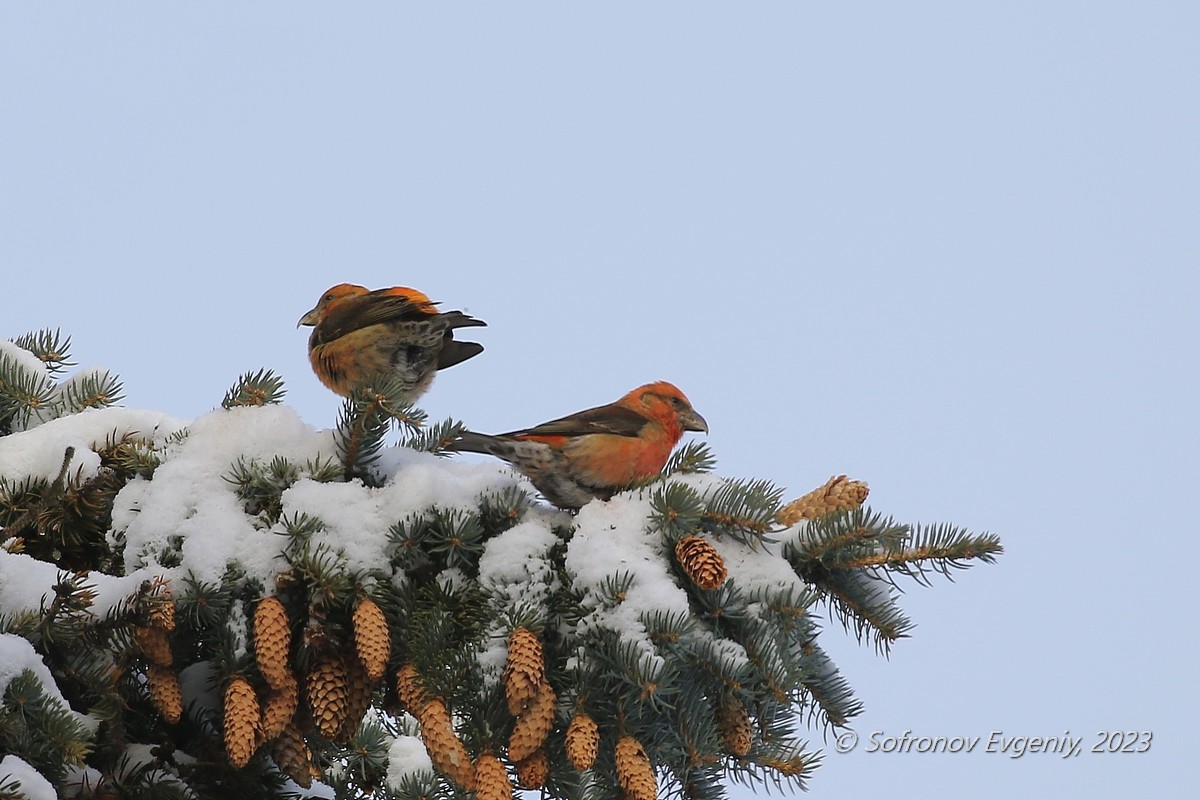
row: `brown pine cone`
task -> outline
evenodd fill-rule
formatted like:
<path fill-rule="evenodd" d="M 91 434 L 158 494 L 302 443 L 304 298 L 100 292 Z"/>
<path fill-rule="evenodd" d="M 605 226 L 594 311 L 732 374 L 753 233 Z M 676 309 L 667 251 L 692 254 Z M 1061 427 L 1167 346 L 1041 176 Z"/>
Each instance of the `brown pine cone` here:
<path fill-rule="evenodd" d="M 617 743 L 615 751 L 615 760 L 618 782 L 631 800 L 656 800 L 657 788 L 654 771 L 644 748 L 636 738 L 627 734 L 621 736 Z"/>
<path fill-rule="evenodd" d="M 567 755 L 573 767 L 581 772 L 591 768 L 598 753 L 599 741 L 599 730 L 595 721 L 589 716 L 582 712 L 577 712 L 573 718 L 567 729 L 565 746 Z"/>
<path fill-rule="evenodd" d="M 270 687 L 274 689 L 282 689 L 296 681 L 290 665 L 291 630 L 287 613 L 282 603 L 276 597 L 266 597 L 259 601 L 254 611 L 253 634 L 256 660 L 260 672 Z"/>
<path fill-rule="evenodd" d="M 306 681 L 306 696 L 314 724 L 320 734 L 327 740 L 333 740 L 338 734 L 346 719 L 347 707 L 347 672 L 344 659 L 339 655 L 324 655 L 312 665 Z"/>
<path fill-rule="evenodd" d="M 549 732 L 553 726 L 555 713 L 556 695 L 551 686 L 543 680 L 533 700 L 518 718 L 510 736 L 508 751 L 509 759 L 515 763 L 523 760 L 543 745 Z"/>
<path fill-rule="evenodd" d="M 229 683 L 224 694 L 224 740 L 229 760 L 232 765 L 239 768 L 246 765 L 255 751 L 259 742 L 260 720 L 260 711 L 258 699 L 249 683 L 243 677 L 235 677 Z"/>
<path fill-rule="evenodd" d="M 358 604 L 353 615 L 353 625 L 357 654 L 371 681 L 381 680 L 385 673 L 390 652 L 390 634 L 386 618 L 377 604 L 369 597 L 364 597 Z"/>
<path fill-rule="evenodd" d="M 544 679 L 544 657 L 541 644 L 536 635 L 526 628 L 521 627 L 514 630 L 509 638 L 507 660 L 503 678 L 507 702 L 510 713 L 514 716 L 519 716 L 534 699 Z"/>
<path fill-rule="evenodd" d="M 727 579 L 728 572 L 723 559 L 713 544 L 707 540 L 697 536 L 685 536 L 678 541 L 675 548 L 676 557 L 682 569 L 689 579 L 700 588 L 706 590 L 715 590 L 720 588 Z"/>

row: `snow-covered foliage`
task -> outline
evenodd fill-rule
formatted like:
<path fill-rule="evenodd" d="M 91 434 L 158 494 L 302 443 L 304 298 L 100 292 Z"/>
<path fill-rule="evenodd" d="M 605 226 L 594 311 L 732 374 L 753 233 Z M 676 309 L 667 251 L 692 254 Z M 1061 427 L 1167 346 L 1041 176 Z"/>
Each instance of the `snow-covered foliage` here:
<path fill-rule="evenodd" d="M 891 587 L 879 572 L 899 553 L 897 529 L 872 518 L 778 525 L 779 492 L 764 482 L 731 481 L 706 472 L 712 457 L 697 447 L 658 480 L 568 514 L 538 500 L 527 482 L 493 462 L 467 462 L 412 448 L 403 430 L 366 462 L 347 462 L 345 443 L 358 412 L 349 404 L 338 429 L 315 428 L 284 404 L 226 405 L 187 423 L 156 412 L 114 407 L 105 398 L 120 391 L 102 369 L 56 384 L 61 342 L 47 334 L 0 348 L 0 615 L 0 744 L 13 752 L 0 763 L 0 787 L 17 778 L 29 797 L 86 796 L 101 786 L 119 787 L 130 796 L 212 797 L 220 785 L 241 796 L 412 796 L 470 786 L 475 772 L 451 761 L 513 751 L 530 704 L 514 703 L 510 636 L 531 630 L 540 646 L 532 691 L 552 691 L 538 750 L 549 771 L 544 786 L 553 797 L 616 796 L 630 767 L 613 753 L 618 738 L 636 737 L 664 785 L 687 786 L 694 797 L 720 797 L 725 777 L 801 783 L 816 761 L 799 740 L 800 713 L 842 726 L 858 705 L 819 646 L 810 606 L 823 598 L 888 637 L 904 630 Z M 268 712 L 235 708 L 226 690 L 235 679 L 248 681 L 263 709 L 290 694 L 289 733 L 259 740 Z M 279 598 L 288 622 L 278 633 L 286 680 L 272 677 L 256 612 L 263 597 Z M 567 727 L 582 714 L 598 722 L 600 751 L 590 769 L 577 770 Z M 358 679 L 380 637 L 387 647 L 384 676 Z M 35 719 L 14 719 L 12 686 L 34 699 Z M 375 630 L 358 614 L 368 599 L 382 610 L 386 631 Z M 240 729 L 251 739 L 252 760 L 232 765 Z M 346 716 L 357 691 L 362 702 L 355 716 L 326 729 L 328 714 Z M 531 780 L 531 761 L 512 758 L 519 782 Z M 227 398 L 254 398 L 255 391 L 231 391 Z"/>

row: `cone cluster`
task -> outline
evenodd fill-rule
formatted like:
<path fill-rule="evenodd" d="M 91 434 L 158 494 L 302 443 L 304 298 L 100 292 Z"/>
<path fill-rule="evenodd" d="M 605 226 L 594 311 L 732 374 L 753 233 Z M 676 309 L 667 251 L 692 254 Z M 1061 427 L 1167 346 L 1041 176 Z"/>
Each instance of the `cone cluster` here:
<path fill-rule="evenodd" d="M 151 700 L 157 710 L 169 724 L 176 724 L 181 719 L 183 707 L 181 689 L 176 672 L 172 667 L 173 659 L 169 635 L 175 628 L 175 607 L 169 591 L 165 585 L 161 591 L 148 599 L 149 611 L 149 625 L 134 627 L 133 634 L 134 642 L 148 663 L 147 674 L 147 684 Z"/>
<path fill-rule="evenodd" d="M 779 523 L 789 526 L 806 519 L 816 519 L 839 510 L 850 510 L 860 507 L 869 494 L 869 488 L 865 482 L 851 480 L 845 474 L 832 477 L 822 486 L 789 503 L 780 510 L 776 518 Z"/>
<path fill-rule="evenodd" d="M 354 643 L 347 654 L 327 648 L 312 654 L 308 672 L 298 676 L 292 662 L 292 621 L 283 602 L 277 597 L 264 597 L 255 606 L 252 625 L 255 661 L 266 687 L 261 697 L 254 697 L 258 716 L 253 747 L 246 753 L 248 737 L 244 709 L 249 707 L 245 689 L 254 690 L 244 678 L 235 678 L 226 697 L 226 745 L 231 764 L 242 766 L 257 747 L 270 742 L 270 752 L 279 768 L 304 787 L 320 774 L 312 764 L 312 754 L 297 723 L 302 698 L 313 728 L 323 738 L 345 744 L 353 738 L 368 710 L 377 681 L 384 677 L 391 653 L 388 623 L 380 607 L 370 597 L 362 597 L 351 617 Z"/>
<path fill-rule="evenodd" d="M 543 745 L 553 725 L 557 696 L 545 677 L 544 654 L 540 642 L 534 633 L 522 627 L 514 630 L 509 639 L 508 654 L 503 680 L 509 710 L 517 719 L 510 736 L 508 750 L 509 759 L 518 764 L 531 756 Z"/>
<path fill-rule="evenodd" d="M 693 583 L 701 589 L 710 591 L 718 589 L 725 583 L 728 573 L 724 560 L 711 542 L 698 536 L 690 535 L 680 539 L 675 546 L 675 555 L 683 571 Z"/>

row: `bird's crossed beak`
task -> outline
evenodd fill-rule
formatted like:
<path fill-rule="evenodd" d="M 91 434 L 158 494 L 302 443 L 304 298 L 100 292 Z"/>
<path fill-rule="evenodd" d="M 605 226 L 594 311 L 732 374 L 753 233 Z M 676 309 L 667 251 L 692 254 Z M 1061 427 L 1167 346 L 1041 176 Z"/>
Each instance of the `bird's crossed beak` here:
<path fill-rule="evenodd" d="M 302 326 L 315 326 L 318 321 L 318 308 L 313 308 L 302 316 L 299 320 L 296 327 L 298 328 Z"/>
<path fill-rule="evenodd" d="M 679 417 L 683 430 L 709 433 L 708 425 L 705 419 L 693 409 L 690 409 Z"/>

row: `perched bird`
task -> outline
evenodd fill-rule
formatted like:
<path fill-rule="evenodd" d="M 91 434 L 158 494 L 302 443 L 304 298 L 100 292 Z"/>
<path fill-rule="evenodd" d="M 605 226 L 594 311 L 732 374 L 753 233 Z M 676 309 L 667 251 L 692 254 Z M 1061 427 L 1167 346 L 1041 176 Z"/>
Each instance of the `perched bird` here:
<path fill-rule="evenodd" d="M 636 388 L 615 402 L 547 422 L 532 428 L 499 435 L 489 435 L 465 431 L 448 446 L 450 450 L 490 454 L 513 465 L 528 478 L 547 500 L 562 509 L 578 509 L 594 498 L 608 499 L 618 492 L 659 474 L 685 431 L 708 431 L 707 422 L 693 409 L 685 395 L 669 382 L 655 382 Z"/>
<path fill-rule="evenodd" d="M 485 322 L 458 311 L 440 312 L 425 294 L 407 287 L 394 287 L 372 291 L 355 284 L 339 284 L 326 291 L 315 307 L 300 318 L 297 327 L 304 325 L 314 327 L 308 343 L 310 363 L 320 381 L 337 394 L 349 397 L 354 390 L 375 376 L 395 376 L 403 383 L 406 402 L 413 402 L 429 388 L 436 371 L 455 365 L 482 352 L 481 344 L 454 340 L 454 330 L 462 327 L 485 326 Z"/>

